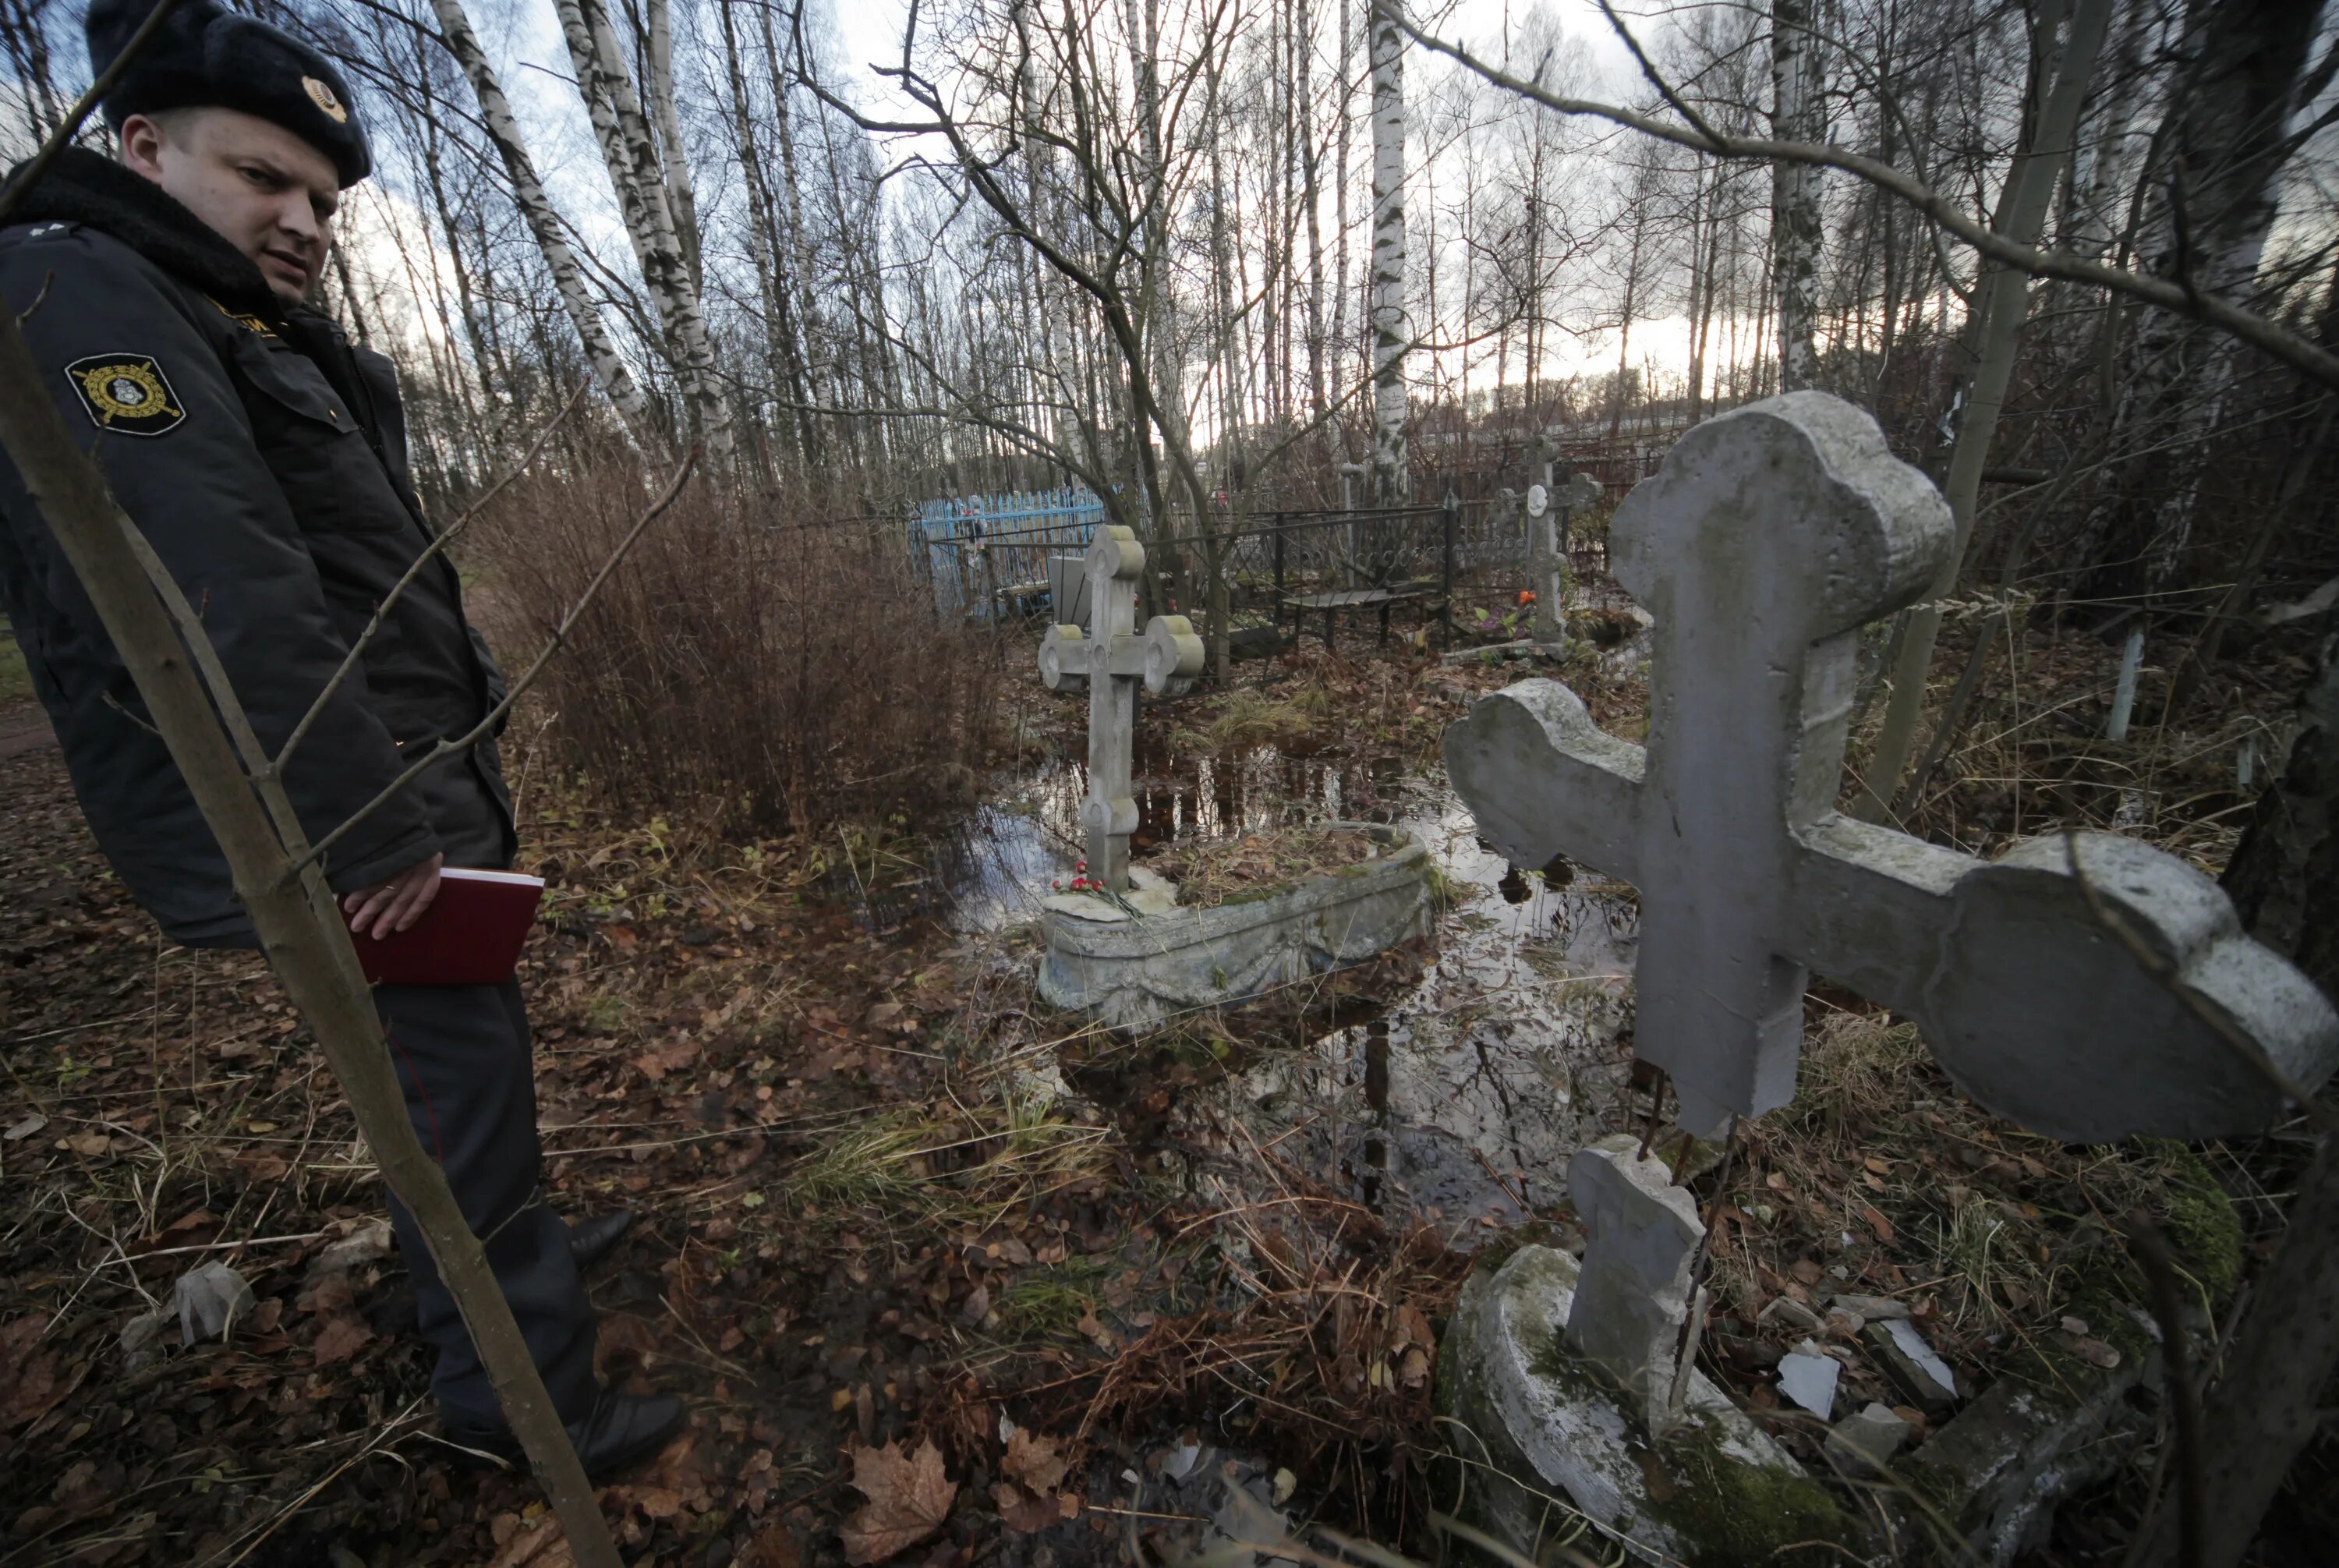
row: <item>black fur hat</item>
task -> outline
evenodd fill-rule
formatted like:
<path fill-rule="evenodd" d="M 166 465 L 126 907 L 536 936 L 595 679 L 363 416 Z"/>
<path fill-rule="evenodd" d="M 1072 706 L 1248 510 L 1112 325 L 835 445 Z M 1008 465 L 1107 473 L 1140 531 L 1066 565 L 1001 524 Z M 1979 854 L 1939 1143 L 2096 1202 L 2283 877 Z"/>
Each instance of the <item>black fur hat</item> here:
<path fill-rule="evenodd" d="M 216 0 L 182 0 L 104 100 L 104 117 L 116 130 L 128 116 L 184 107 L 218 106 L 242 111 L 280 124 L 308 141 L 332 160 L 344 189 L 365 178 L 371 169 L 369 147 L 342 75 L 318 51 L 277 28 L 225 8 Z M 152 13 L 156 0 L 92 0 L 84 24 L 93 75 L 103 74 Z"/>

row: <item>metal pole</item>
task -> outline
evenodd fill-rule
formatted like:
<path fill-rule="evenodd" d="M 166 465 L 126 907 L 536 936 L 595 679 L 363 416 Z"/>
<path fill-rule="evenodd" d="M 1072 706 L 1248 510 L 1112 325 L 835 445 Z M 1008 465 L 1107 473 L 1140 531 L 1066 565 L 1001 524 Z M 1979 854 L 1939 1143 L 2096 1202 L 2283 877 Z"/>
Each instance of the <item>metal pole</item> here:
<path fill-rule="evenodd" d="M 1453 641 L 1453 601 L 1456 574 L 1456 547 L 1460 506 L 1459 497 L 1449 487 L 1442 504 L 1443 526 L 1442 570 L 1442 626 L 1445 644 L 1450 647 Z"/>
<path fill-rule="evenodd" d="M 1286 514 L 1279 511 L 1274 515 L 1273 563 L 1275 598 L 1272 623 L 1279 629 L 1283 620 L 1286 583 Z"/>

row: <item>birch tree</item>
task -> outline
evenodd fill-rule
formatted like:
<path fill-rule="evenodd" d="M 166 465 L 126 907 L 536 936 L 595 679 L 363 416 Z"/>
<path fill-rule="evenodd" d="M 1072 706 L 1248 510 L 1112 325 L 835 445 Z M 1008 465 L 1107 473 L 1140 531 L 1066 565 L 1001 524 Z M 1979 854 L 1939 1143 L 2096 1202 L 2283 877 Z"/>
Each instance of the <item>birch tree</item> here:
<path fill-rule="evenodd" d="M 1823 231 L 1821 217 L 1821 170 L 1814 165 L 1781 160 L 1772 163 L 1772 277 L 1777 297 L 1781 392 L 1815 385 L 1817 360 L 1815 344 L 1819 266 Z M 1772 59 L 1774 94 L 1773 131 L 1775 140 L 1814 143 L 1824 140 L 1824 60 L 1822 41 L 1811 27 L 1811 0 L 1772 0 Z"/>
<path fill-rule="evenodd" d="M 560 219 L 545 192 L 518 122 L 459 0 L 430 0 L 443 40 L 470 84 L 487 133 L 510 183 L 510 192 L 552 275 L 562 302 L 597 381 L 637 445 L 646 453 L 662 455 L 666 448 L 655 425 L 647 399 L 611 340 L 567 240 Z"/>
<path fill-rule="evenodd" d="M 662 159 L 601 0 L 556 0 L 556 8 L 581 94 L 607 166 L 641 274 L 657 311 L 673 368 L 711 459 L 720 466 L 731 449 L 730 402 L 718 385 L 712 346 L 691 267 L 676 229 Z"/>
<path fill-rule="evenodd" d="M 1406 440 L 1408 390 L 1406 377 L 1406 352 L 1411 333 L 1406 311 L 1406 211 L 1405 200 L 1406 121 L 1403 78 L 1401 0 L 1373 0 L 1369 21 L 1372 80 L 1373 173 L 1372 184 L 1371 305 L 1374 435 L 1371 468 L 1375 502 L 1393 507 L 1406 500 L 1409 488 Z"/>

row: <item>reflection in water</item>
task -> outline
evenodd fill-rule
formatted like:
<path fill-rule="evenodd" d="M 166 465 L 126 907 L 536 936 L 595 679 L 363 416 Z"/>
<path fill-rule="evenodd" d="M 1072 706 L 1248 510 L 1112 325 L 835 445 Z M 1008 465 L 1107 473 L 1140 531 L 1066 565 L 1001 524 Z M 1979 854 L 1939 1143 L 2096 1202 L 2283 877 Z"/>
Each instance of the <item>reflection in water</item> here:
<path fill-rule="evenodd" d="M 1336 818 L 1396 823 L 1424 841 L 1456 901 L 1437 924 L 1437 954 L 1416 987 L 1371 1021 L 1334 1031 L 1304 1050 L 1265 1052 L 1219 1096 L 1198 1096 L 1177 1140 L 1191 1149 L 1272 1145 L 1331 1186 L 1383 1212 L 1435 1211 L 1447 1222 L 1515 1223 L 1564 1196 L 1565 1160 L 1578 1146 L 1621 1119 L 1629 1052 L 1623 1041 L 1639 912 L 1629 890 L 1561 863 L 1529 873 L 1509 865 L 1478 840 L 1472 815 L 1441 779 L 1409 774 L 1392 758 L 1365 764 L 1320 760 L 1268 745 L 1229 758 L 1177 759 L 1142 749 L 1136 760 L 1137 851 L 1187 838 L 1225 836 Z M 1033 915 L 1053 880 L 1068 877 L 1081 853 L 1079 807 L 1087 789 L 1084 765 L 1066 759 L 1025 776 L 1008 803 L 983 808 L 937 875 L 949 891 L 952 922 L 964 931 L 993 930 Z"/>

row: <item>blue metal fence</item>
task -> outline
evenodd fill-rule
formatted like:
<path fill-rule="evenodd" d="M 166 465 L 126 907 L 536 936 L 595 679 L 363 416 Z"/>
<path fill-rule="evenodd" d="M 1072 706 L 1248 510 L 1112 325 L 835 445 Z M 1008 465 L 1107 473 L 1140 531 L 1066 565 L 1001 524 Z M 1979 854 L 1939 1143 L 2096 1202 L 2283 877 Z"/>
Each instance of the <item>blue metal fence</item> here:
<path fill-rule="evenodd" d="M 930 576 L 938 609 L 986 620 L 1010 608 L 1023 609 L 1046 590 L 1048 556 L 1084 553 L 1093 531 L 1106 517 L 1102 501 L 1087 488 L 1071 488 L 934 499 L 918 503 L 910 520 L 911 537 Z"/>

